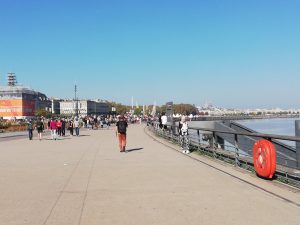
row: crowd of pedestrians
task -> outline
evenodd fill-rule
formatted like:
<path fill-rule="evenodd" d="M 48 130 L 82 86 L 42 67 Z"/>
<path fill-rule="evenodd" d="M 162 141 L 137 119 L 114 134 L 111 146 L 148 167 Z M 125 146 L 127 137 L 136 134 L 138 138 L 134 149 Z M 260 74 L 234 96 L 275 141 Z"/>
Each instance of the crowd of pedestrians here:
<path fill-rule="evenodd" d="M 116 123 L 117 119 L 116 117 L 97 116 L 85 116 L 87 117 L 64 118 L 52 118 L 48 119 L 44 118 L 38 118 L 35 121 L 31 119 L 27 122 L 27 128 L 28 132 L 29 140 L 33 140 L 33 131 L 37 129 L 39 140 L 42 140 L 42 134 L 46 131 L 44 130 L 49 130 L 51 134 L 51 138 L 56 141 L 60 137 L 66 137 L 66 130 L 69 131 L 70 136 L 80 136 L 80 128 L 85 128 L 94 130 L 97 129 L 110 129 L 111 123 Z"/>
<path fill-rule="evenodd" d="M 36 121 L 30 120 L 27 123 L 27 127 L 29 138 L 29 140 L 32 140 L 33 136 L 33 130 L 37 130 L 39 140 L 42 140 L 42 135 L 46 129 L 50 131 L 52 140 L 57 140 L 58 137 L 62 137 L 66 136 L 66 130 L 69 130 L 70 134 L 70 136 L 74 136 L 74 129 L 75 131 L 75 135 L 79 137 L 79 131 L 82 126 L 82 121 L 80 121 L 76 116 L 74 119 L 56 118 L 46 119 L 42 118 L 38 118 Z"/>
<path fill-rule="evenodd" d="M 120 152 L 126 152 L 126 140 L 128 124 L 139 123 L 143 121 L 147 122 L 147 125 L 154 125 L 154 121 L 158 121 L 158 127 L 163 131 L 161 132 L 166 132 L 168 128 L 168 119 L 164 112 L 162 115 L 156 118 L 150 116 L 146 117 L 140 117 L 129 115 L 122 115 L 114 117 L 94 116 L 90 116 L 79 118 L 78 117 L 72 118 L 53 118 L 49 119 L 39 118 L 35 121 L 31 120 L 28 121 L 28 136 L 31 141 L 33 137 L 33 130 L 37 130 L 39 140 L 42 140 L 42 135 L 44 130 L 48 129 L 51 133 L 51 139 L 56 140 L 60 137 L 66 136 L 66 130 L 68 130 L 70 136 L 80 136 L 80 129 L 83 127 L 90 130 L 105 129 L 109 129 L 112 123 L 116 123 L 116 134 L 119 144 L 119 148 Z M 178 134 L 179 142 L 182 148 L 183 153 L 188 154 L 190 153 L 189 148 L 190 143 L 189 142 L 188 124 L 185 116 L 182 116 L 178 124 Z"/>

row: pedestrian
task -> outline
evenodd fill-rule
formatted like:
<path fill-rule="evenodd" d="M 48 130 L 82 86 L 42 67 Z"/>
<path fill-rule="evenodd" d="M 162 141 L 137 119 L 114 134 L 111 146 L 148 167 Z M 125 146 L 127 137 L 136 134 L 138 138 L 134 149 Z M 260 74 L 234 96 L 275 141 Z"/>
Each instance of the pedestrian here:
<path fill-rule="evenodd" d="M 100 127 L 103 128 L 103 123 L 104 125 L 103 120 L 101 117 L 100 123 Z"/>
<path fill-rule="evenodd" d="M 44 124 L 42 120 L 40 119 L 39 118 L 36 124 L 36 128 L 38 133 L 38 137 L 41 142 L 42 139 L 42 133 L 44 130 Z"/>
<path fill-rule="evenodd" d="M 65 136 L 66 123 L 65 118 L 62 118 L 61 123 L 61 132 L 62 136 Z"/>
<path fill-rule="evenodd" d="M 74 125 L 76 136 L 79 136 L 79 129 L 80 125 L 79 127 L 79 121 L 77 117 L 74 122 Z"/>
<path fill-rule="evenodd" d="M 29 140 L 32 140 L 33 134 L 33 121 L 30 119 L 27 124 L 27 128 L 28 132 Z"/>
<path fill-rule="evenodd" d="M 180 143 L 182 150 L 183 153 L 188 154 L 190 153 L 189 148 L 189 137 L 188 128 L 188 124 L 184 115 L 183 117 L 182 115 L 181 120 L 179 123 L 179 137 Z"/>
<path fill-rule="evenodd" d="M 122 114 L 119 118 L 119 120 L 116 124 L 116 136 L 118 137 L 119 143 L 120 152 L 125 152 L 126 146 L 126 134 L 128 125 L 126 120 L 125 119 L 123 115 Z"/>
<path fill-rule="evenodd" d="M 62 123 L 60 119 L 58 120 L 56 120 L 57 129 L 57 133 L 60 137 L 62 134 Z"/>
<path fill-rule="evenodd" d="M 69 123 L 69 127 L 70 135 L 73 136 L 73 129 L 74 127 L 73 120 L 70 120 Z"/>
<path fill-rule="evenodd" d="M 56 120 L 52 119 L 51 118 L 50 125 L 51 135 L 53 140 L 57 140 L 57 133 L 56 135 L 57 125 Z"/>
<path fill-rule="evenodd" d="M 163 111 L 161 118 L 161 120 L 162 128 L 165 130 L 167 130 L 167 117 Z"/>
<path fill-rule="evenodd" d="M 95 129 L 98 129 L 97 118 L 98 117 L 94 116 L 94 125 Z"/>
<path fill-rule="evenodd" d="M 110 127 L 110 120 L 111 119 L 107 118 L 105 120 L 107 127 L 108 130 Z"/>

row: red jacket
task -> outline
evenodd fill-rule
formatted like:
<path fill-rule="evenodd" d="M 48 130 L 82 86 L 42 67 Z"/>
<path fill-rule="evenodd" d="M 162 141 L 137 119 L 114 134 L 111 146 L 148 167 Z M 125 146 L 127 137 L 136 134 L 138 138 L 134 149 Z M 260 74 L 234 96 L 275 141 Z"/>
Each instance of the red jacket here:
<path fill-rule="evenodd" d="M 52 130 L 56 130 L 57 128 L 57 122 L 55 121 L 51 121 L 50 124 L 50 129 Z"/>
<path fill-rule="evenodd" d="M 57 121 L 56 124 L 57 128 L 61 128 L 62 124 L 62 122 L 61 121 Z"/>

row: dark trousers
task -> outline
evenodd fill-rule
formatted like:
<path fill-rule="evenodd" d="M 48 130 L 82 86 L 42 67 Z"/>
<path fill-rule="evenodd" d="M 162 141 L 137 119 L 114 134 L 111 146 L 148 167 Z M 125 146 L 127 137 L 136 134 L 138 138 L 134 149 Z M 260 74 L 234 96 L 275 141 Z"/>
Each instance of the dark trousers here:
<path fill-rule="evenodd" d="M 33 131 L 34 130 L 30 129 L 28 131 L 29 136 L 29 140 L 32 140 L 33 135 Z"/>
<path fill-rule="evenodd" d="M 62 136 L 65 136 L 65 128 L 63 127 L 62 126 L 61 131 Z"/>
<path fill-rule="evenodd" d="M 58 129 L 57 127 L 57 133 L 60 137 L 61 136 L 61 132 L 62 130 L 60 126 Z"/>

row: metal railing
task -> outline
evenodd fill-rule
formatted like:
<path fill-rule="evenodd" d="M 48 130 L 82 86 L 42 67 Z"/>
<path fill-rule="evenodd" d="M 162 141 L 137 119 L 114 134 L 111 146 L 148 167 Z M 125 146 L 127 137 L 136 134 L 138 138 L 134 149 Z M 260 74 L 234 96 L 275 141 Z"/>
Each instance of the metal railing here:
<path fill-rule="evenodd" d="M 240 149 L 239 142 L 239 137 L 247 137 L 252 138 L 254 142 L 259 138 L 266 139 L 272 142 L 274 141 L 278 144 L 278 140 L 283 140 L 300 142 L 300 137 L 282 135 L 278 135 L 258 133 L 253 133 L 233 131 L 225 131 L 208 128 L 204 128 L 191 126 L 189 127 L 190 149 L 193 151 L 213 157 L 213 158 L 225 161 L 234 165 L 254 172 L 252 152 L 252 146 L 248 146 L 246 151 Z M 275 176 L 280 180 L 286 183 L 288 183 L 300 188 L 300 170 L 295 166 L 287 166 L 291 164 L 297 166 L 296 158 L 277 153 L 277 161 L 281 161 L 277 165 Z M 169 140 L 175 144 L 179 144 L 178 126 L 174 125 L 168 124 L 166 130 L 160 128 L 158 123 L 156 122 L 152 124 L 152 131 L 157 135 Z M 223 134 L 232 135 L 234 139 L 234 144 L 225 141 L 223 144 L 218 143 L 218 135 Z M 294 153 L 297 151 L 294 148 Z M 287 163 L 290 161 L 294 163 Z"/>

